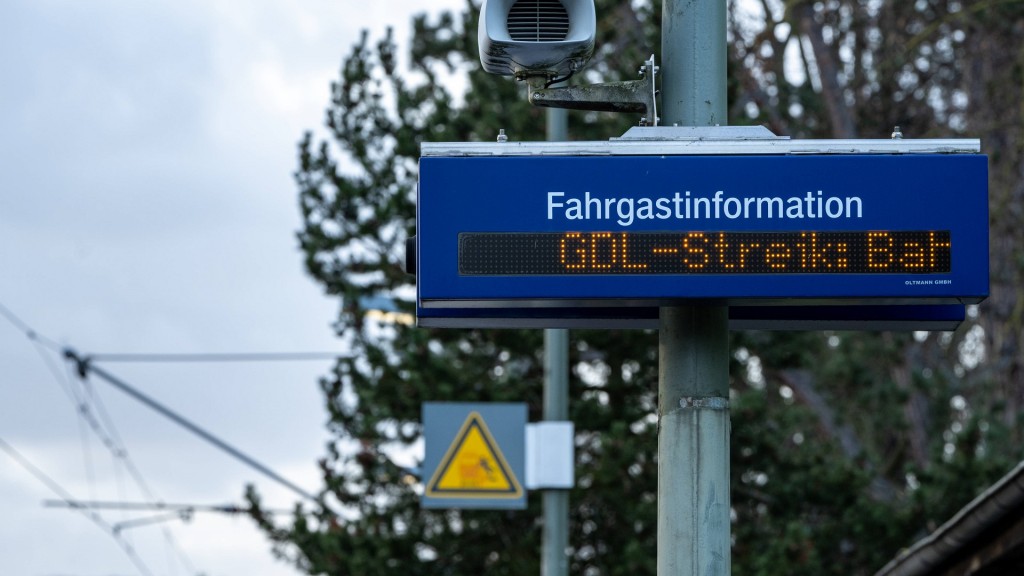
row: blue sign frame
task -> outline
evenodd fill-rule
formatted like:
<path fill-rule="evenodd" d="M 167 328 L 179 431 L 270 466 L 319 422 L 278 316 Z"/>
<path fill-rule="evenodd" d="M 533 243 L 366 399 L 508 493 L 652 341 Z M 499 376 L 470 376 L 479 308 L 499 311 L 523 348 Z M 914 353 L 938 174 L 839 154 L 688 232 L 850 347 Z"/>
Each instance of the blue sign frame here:
<path fill-rule="evenodd" d="M 821 330 L 894 331 L 953 331 L 966 319 L 965 305 L 951 304 L 875 305 L 855 305 L 741 306 L 729 306 L 729 328 L 733 330 L 762 330 L 785 331 Z M 477 307 L 455 308 L 417 308 L 417 322 L 419 326 L 436 328 L 575 329 L 659 329 L 659 308 L 643 306 L 579 307 L 483 308 Z"/>
<path fill-rule="evenodd" d="M 989 291 L 987 157 L 979 154 L 884 154 L 645 155 L 591 156 L 422 156 L 417 217 L 417 289 L 420 308 L 491 308 L 659 306 L 682 300 L 709 300 L 742 305 L 792 306 L 797 301 L 819 305 L 966 304 L 981 302 Z M 692 233 L 807 232 L 869 232 L 874 231 L 949 231 L 951 270 L 924 274 L 902 272 L 865 274 L 803 273 L 468 275 L 459 272 L 459 237 L 463 233 L 668 232 Z"/>

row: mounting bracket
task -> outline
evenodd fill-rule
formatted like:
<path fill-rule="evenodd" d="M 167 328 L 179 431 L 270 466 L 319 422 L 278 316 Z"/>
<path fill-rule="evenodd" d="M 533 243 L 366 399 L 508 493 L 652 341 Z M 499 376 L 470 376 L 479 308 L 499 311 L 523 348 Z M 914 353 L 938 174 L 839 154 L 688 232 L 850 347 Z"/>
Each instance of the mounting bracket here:
<path fill-rule="evenodd" d="M 640 121 L 640 126 L 657 126 L 659 121 L 657 113 L 655 77 L 660 69 L 655 65 L 653 54 L 639 70 L 640 80 L 604 83 L 580 86 L 553 88 L 544 88 L 547 78 L 542 76 L 533 76 L 526 78 L 530 86 L 529 102 L 536 106 L 582 110 L 614 112 L 639 113 L 644 115 Z"/>

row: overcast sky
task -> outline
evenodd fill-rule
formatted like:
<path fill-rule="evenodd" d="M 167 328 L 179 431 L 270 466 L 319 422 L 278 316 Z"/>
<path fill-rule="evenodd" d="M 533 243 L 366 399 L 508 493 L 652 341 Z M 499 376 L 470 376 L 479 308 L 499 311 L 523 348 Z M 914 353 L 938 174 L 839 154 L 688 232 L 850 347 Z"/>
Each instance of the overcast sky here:
<path fill-rule="evenodd" d="M 321 127 L 330 82 L 362 27 L 379 33 L 390 23 L 404 42 L 411 14 L 427 3 L 408 0 L 359 1 L 349 0 L 147 0 L 4 0 L 0 12 L 0 303 L 45 337 L 83 353 L 339 351 L 331 327 L 338 305 L 305 275 L 294 235 L 299 223 L 294 182 L 296 143 L 304 130 Z M 331 368 L 330 360 L 298 363 L 248 364 L 100 364 L 109 371 L 314 493 L 320 486 L 316 463 L 328 438 L 317 378 Z M 127 468 L 89 429 L 66 391 L 75 383 L 57 354 L 32 343 L 22 331 L 0 316 L 0 437 L 77 500 L 148 501 Z M 254 482 L 272 507 L 291 508 L 297 497 L 95 377 L 90 388 L 111 418 L 136 468 L 156 497 L 167 503 L 206 504 L 240 503 L 245 484 Z M 80 513 L 42 505 L 59 495 L 4 452 L 0 456 L 0 574 L 103 576 L 142 573 L 113 538 Z M 274 558 L 265 539 L 246 518 L 198 512 L 191 520 L 122 529 L 121 534 L 152 574 L 287 575 L 298 573 Z M 107 525 L 156 514 L 103 511 Z M 430 10 L 464 6 L 464 0 L 430 0 Z M 166 542 L 167 527 L 184 559 Z"/>

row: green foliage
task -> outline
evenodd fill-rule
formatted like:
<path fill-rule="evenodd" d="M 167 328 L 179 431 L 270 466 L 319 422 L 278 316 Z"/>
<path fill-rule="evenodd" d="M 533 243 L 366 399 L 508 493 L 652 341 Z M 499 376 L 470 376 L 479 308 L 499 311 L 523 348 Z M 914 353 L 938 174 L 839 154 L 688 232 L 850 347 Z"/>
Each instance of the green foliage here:
<path fill-rule="evenodd" d="M 540 498 L 532 494 L 528 510 L 515 512 L 432 511 L 419 508 L 414 471 L 400 464 L 420 439 L 420 405 L 425 401 L 526 401 L 533 421 L 541 417 L 541 332 L 504 330 L 435 330 L 383 323 L 364 306 L 370 297 L 387 297 L 406 313 L 413 312 L 414 281 L 401 270 L 405 239 L 414 233 L 417 159 L 420 142 L 491 140 L 503 127 L 512 140 L 542 140 L 545 112 L 527 105 L 520 83 L 482 73 L 477 63 L 474 2 L 462 13 L 416 18 L 406 71 L 389 31 L 374 43 L 366 32 L 345 59 L 326 114 L 327 139 L 306 135 L 300 143 L 296 178 L 304 225 L 298 235 L 309 273 L 343 304 L 335 327 L 348 352 L 321 382 L 335 440 L 320 463 L 324 482 L 322 505 L 283 526 L 259 510 L 259 494 L 249 491 L 254 516 L 282 556 L 310 574 L 530 574 L 539 572 Z M 749 332 L 732 334 L 733 570 L 742 575 L 871 574 L 899 549 L 937 525 L 1020 458 L 1020 394 L 1011 383 L 1018 362 L 1017 329 L 1005 329 L 1017 308 L 1002 305 L 954 334 L 786 333 Z M 898 123 L 909 136 L 958 133 L 988 118 L 981 113 L 994 76 L 964 74 L 967 44 L 989 54 L 999 46 L 976 39 L 987 32 L 973 18 L 993 24 L 992 38 L 1005 38 L 1021 15 L 1010 3 L 909 2 L 765 1 L 762 16 L 732 10 L 730 20 L 730 122 L 768 125 L 778 133 L 801 137 L 884 136 Z M 657 466 L 657 334 L 640 331 L 573 331 L 570 416 L 577 429 L 577 486 L 571 493 L 571 573 L 633 576 L 655 573 Z M 656 3 L 600 0 L 598 52 L 579 81 L 596 82 L 631 76 L 640 62 L 659 49 L 660 6 Z M 597 140 L 621 134 L 636 118 L 571 112 L 569 132 L 574 139 Z M 1020 147 L 993 161 L 993 174 L 1020 167 Z M 1008 286 L 1020 273 L 1019 258 L 1000 271 Z M 1011 79 L 1020 79 L 1020 62 L 1004 69 Z M 1013 211 L 993 215 L 1006 228 Z M 986 124 L 994 139 L 1010 137 Z"/>

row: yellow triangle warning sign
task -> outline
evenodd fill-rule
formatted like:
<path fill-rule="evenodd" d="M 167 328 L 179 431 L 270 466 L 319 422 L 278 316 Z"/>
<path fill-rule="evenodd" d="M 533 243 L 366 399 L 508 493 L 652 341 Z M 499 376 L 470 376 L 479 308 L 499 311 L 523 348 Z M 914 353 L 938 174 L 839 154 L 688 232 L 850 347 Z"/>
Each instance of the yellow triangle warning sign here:
<path fill-rule="evenodd" d="M 426 487 L 426 496 L 436 498 L 520 498 L 524 494 L 521 486 L 479 413 L 473 410 L 468 416 L 435 471 Z"/>

